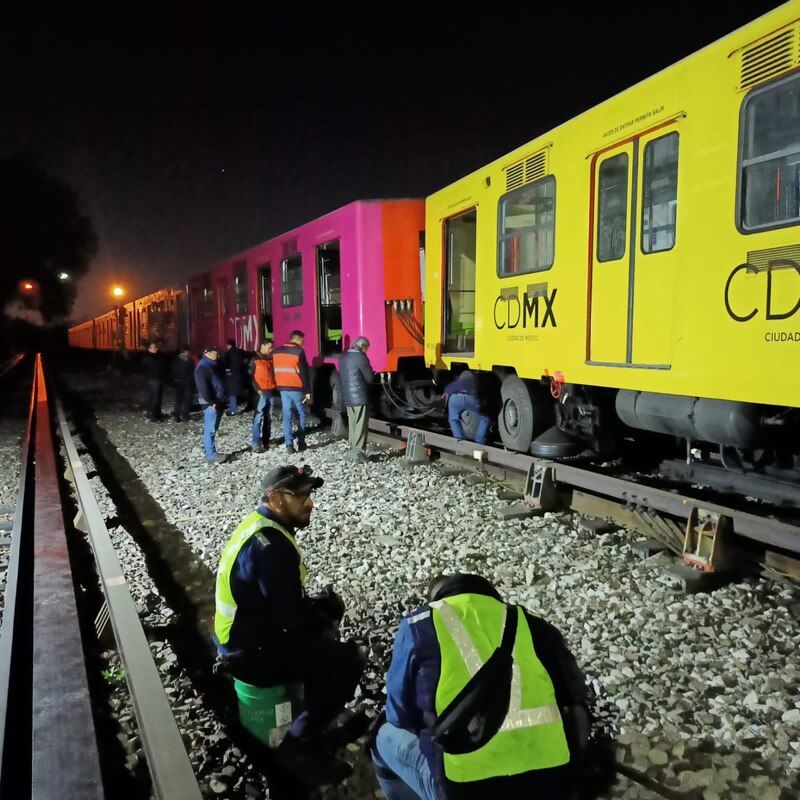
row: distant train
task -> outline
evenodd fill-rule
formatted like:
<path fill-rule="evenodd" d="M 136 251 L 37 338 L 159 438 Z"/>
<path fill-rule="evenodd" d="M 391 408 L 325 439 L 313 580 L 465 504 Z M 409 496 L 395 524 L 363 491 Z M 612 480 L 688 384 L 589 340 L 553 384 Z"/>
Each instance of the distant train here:
<path fill-rule="evenodd" d="M 436 375 L 468 368 L 478 374 L 487 404 L 495 404 L 499 438 L 508 449 L 550 457 L 566 456 L 585 448 L 612 454 L 622 437 L 644 430 L 685 443 L 713 445 L 724 463 L 792 468 L 800 448 L 800 3 L 792 1 L 421 201 L 360 201 L 241 254 L 188 281 L 187 328 L 193 342 L 232 337 L 247 348 L 266 335 L 283 341 L 293 327 L 305 328 L 311 361 L 336 394 L 336 357 L 359 333 L 370 337 L 375 368 L 391 376 L 383 401 L 401 414 L 424 415 L 437 399 Z"/>

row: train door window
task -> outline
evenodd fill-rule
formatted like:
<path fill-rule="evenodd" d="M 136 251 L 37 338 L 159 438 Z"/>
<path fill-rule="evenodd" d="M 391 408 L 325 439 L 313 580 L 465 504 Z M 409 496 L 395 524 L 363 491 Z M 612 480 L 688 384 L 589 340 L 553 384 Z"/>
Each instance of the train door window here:
<path fill-rule="evenodd" d="M 323 243 L 317 249 L 317 279 L 319 306 L 318 311 L 319 315 L 320 351 L 324 355 L 342 352 L 342 322 L 340 253 L 339 240 Z"/>
<path fill-rule="evenodd" d="M 675 244 L 676 232 L 678 160 L 679 133 L 673 132 L 647 143 L 644 149 L 643 190 L 641 225 L 641 248 L 643 253 L 654 253 L 672 249 Z"/>
<path fill-rule="evenodd" d="M 267 263 L 258 268 L 259 282 L 259 299 L 260 327 L 262 340 L 272 340 L 274 336 L 272 305 L 272 295 L 271 264 Z"/>
<path fill-rule="evenodd" d="M 598 228 L 597 261 L 602 262 L 619 260 L 624 257 L 626 250 L 628 186 L 628 153 L 621 153 L 607 159 L 600 165 L 599 176 Z"/>
<path fill-rule="evenodd" d="M 234 264 L 234 292 L 235 314 L 246 314 L 248 310 L 248 304 L 247 263 L 245 259 Z"/>
<path fill-rule="evenodd" d="M 229 311 L 229 286 L 227 282 L 223 281 L 218 281 L 219 318 L 223 320 L 227 319 Z"/>
<path fill-rule="evenodd" d="M 290 307 L 302 305 L 303 299 L 302 268 L 302 258 L 301 254 L 297 253 L 282 260 L 281 265 L 281 303 L 282 307 Z"/>
<path fill-rule="evenodd" d="M 210 286 L 203 287 L 203 316 L 210 319 L 215 317 L 215 304 L 214 289 Z"/>
<path fill-rule="evenodd" d="M 499 249 L 498 256 L 497 274 L 503 276 L 547 270 L 554 264 L 555 187 L 555 178 L 551 175 L 510 193 L 501 199 L 499 204 L 498 245 Z"/>
<path fill-rule="evenodd" d="M 751 93 L 743 103 L 740 150 L 740 175 L 739 220 L 742 232 L 751 232 L 800 223 L 800 76 L 796 75 Z"/>
<path fill-rule="evenodd" d="M 446 282 L 444 296 L 444 345 L 446 353 L 473 353 L 475 344 L 475 299 L 476 277 L 476 227 L 477 211 L 473 209 L 445 221 L 445 246 Z"/>

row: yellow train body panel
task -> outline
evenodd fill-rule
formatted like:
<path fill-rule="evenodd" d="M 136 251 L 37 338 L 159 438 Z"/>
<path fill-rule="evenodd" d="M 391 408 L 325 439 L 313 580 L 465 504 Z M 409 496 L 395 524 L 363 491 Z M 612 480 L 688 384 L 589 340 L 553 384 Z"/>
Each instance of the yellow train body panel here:
<path fill-rule="evenodd" d="M 521 378 L 539 379 L 549 375 L 568 383 L 800 407 L 800 225 L 800 130 L 790 132 L 794 150 L 764 128 L 770 113 L 779 120 L 783 105 L 800 101 L 800 2 L 790 2 L 427 198 L 426 207 L 426 364 L 446 368 L 457 362 L 473 369 L 513 368 Z M 515 272 L 525 262 L 538 265 L 537 271 Z M 773 214 L 772 225 L 761 218 Z"/>

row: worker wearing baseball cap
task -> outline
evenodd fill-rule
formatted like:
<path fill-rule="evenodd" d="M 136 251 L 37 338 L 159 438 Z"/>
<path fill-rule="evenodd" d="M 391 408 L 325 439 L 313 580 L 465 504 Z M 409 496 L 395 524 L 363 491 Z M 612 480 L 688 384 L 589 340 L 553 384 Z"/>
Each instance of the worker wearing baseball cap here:
<path fill-rule="evenodd" d="M 215 637 L 223 665 L 235 678 L 249 684 L 262 687 L 301 682 L 304 687 L 305 711 L 293 722 L 291 730 L 277 750 L 277 759 L 289 772 L 304 781 L 320 785 L 342 781 L 350 773 L 350 765 L 327 754 L 327 747 L 344 744 L 365 730 L 369 720 L 358 714 L 333 732 L 325 731 L 353 696 L 364 667 L 364 658 L 355 642 L 338 640 L 338 624 L 344 614 L 344 605 L 329 586 L 318 595 L 308 596 L 304 587 L 308 571 L 293 533 L 309 525 L 313 506 L 312 493 L 325 483 L 308 468 L 289 465 L 272 469 L 262 480 L 261 504 L 239 524 L 221 555 L 216 584 Z"/>

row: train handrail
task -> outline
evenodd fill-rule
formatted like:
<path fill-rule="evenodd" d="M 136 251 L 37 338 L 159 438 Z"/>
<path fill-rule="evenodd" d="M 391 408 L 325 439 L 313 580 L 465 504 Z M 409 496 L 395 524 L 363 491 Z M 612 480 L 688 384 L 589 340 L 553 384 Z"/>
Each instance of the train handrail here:
<path fill-rule="evenodd" d="M 57 398 L 56 408 L 61 437 L 65 448 L 72 482 L 94 555 L 112 626 L 121 657 L 137 720 L 141 740 L 157 797 L 167 800 L 202 800 L 202 794 L 151 652 L 126 580 L 72 437 L 61 402 Z"/>

